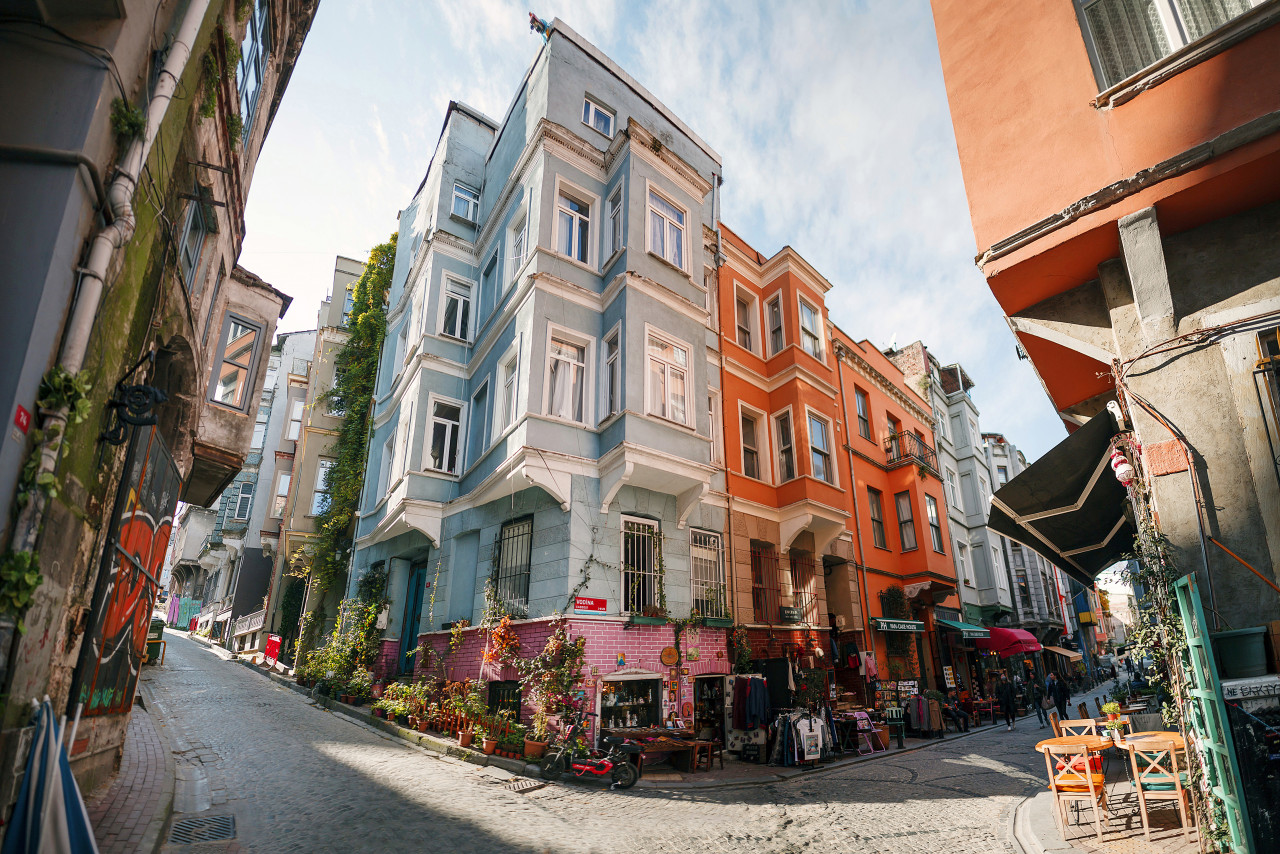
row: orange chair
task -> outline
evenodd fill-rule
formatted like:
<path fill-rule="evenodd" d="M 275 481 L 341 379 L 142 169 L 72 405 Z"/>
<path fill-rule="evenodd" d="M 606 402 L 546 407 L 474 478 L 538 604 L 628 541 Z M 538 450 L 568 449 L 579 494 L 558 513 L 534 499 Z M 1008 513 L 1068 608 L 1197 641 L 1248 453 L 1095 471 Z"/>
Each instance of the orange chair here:
<path fill-rule="evenodd" d="M 1072 803 L 1084 802 L 1093 808 L 1093 819 L 1098 839 L 1102 838 L 1102 816 L 1108 817 L 1104 775 L 1100 772 L 1082 770 L 1091 765 L 1093 756 L 1084 744 L 1076 745 L 1050 745 L 1045 749 L 1046 767 L 1049 779 L 1049 787 L 1055 798 L 1055 815 L 1062 837 L 1066 839 L 1067 806 Z"/>
<path fill-rule="evenodd" d="M 1092 719 L 1079 720 L 1069 719 L 1059 723 L 1059 731 L 1061 736 L 1096 735 L 1096 722 Z M 1090 757 L 1089 764 L 1092 771 L 1100 774 L 1103 770 L 1103 758 L 1099 753 Z"/>

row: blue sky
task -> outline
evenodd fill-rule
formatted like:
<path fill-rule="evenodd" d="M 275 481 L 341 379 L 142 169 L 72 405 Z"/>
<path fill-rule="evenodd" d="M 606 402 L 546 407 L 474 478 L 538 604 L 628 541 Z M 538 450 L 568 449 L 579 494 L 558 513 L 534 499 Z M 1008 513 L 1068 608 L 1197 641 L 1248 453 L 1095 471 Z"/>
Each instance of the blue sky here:
<path fill-rule="evenodd" d="M 972 259 L 976 253 L 927 0 L 828 3 L 535 1 L 532 11 L 549 20 L 558 15 L 640 81 L 721 154 L 724 162 L 723 220 L 766 256 L 790 244 L 830 280 L 829 314 L 845 331 L 883 347 L 922 339 L 944 364 L 959 361 L 977 384 L 972 393 L 986 431 L 1003 432 L 1033 460 L 1066 435 L 1028 363 L 1017 360 L 1014 339 Z M 312 328 L 338 254 L 364 260 L 371 246 L 387 238 L 426 170 L 449 99 L 460 99 L 499 119 L 540 45 L 527 26 L 528 5 L 507 0 L 436 2 L 323 0 L 254 175 L 241 263 L 295 298 L 281 330 Z"/>

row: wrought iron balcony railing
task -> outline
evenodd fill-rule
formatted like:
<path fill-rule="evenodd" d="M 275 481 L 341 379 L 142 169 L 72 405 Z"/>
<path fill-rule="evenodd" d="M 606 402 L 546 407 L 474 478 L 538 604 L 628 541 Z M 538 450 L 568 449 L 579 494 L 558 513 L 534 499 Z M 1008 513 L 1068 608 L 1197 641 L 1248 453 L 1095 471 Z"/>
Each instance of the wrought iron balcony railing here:
<path fill-rule="evenodd" d="M 887 464 L 892 467 L 908 463 L 917 463 L 925 466 L 935 473 L 938 471 L 936 452 L 916 434 L 908 431 L 901 431 L 889 435 L 884 442 Z"/>

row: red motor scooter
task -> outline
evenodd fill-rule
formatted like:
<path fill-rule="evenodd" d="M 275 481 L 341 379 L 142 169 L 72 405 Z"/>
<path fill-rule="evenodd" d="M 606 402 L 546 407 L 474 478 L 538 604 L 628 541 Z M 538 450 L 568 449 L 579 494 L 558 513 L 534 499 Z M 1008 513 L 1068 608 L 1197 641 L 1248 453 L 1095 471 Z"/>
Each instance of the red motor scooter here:
<path fill-rule="evenodd" d="M 547 780 L 556 781 L 567 771 L 572 771 L 578 777 L 594 776 L 611 778 L 611 789 L 628 789 L 637 782 L 639 775 L 637 768 L 629 761 L 629 756 L 641 753 L 640 745 L 626 743 L 623 738 L 609 737 L 602 740 L 610 747 L 606 752 L 595 750 L 581 750 L 574 747 L 583 728 L 583 721 L 581 717 L 571 721 L 561 736 L 561 744 L 549 748 L 540 765 L 541 776 Z M 586 713 L 593 718 L 595 713 Z"/>

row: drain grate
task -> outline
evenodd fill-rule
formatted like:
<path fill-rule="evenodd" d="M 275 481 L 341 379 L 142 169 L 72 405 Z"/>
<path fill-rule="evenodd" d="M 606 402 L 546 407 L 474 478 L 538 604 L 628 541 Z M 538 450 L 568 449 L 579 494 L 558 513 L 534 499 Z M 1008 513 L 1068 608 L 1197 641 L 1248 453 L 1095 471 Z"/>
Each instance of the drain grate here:
<path fill-rule="evenodd" d="M 236 837 L 235 818 L 229 815 L 186 818 L 175 822 L 172 827 L 168 842 L 172 844 L 189 844 L 212 841 L 231 840 Z"/>
<path fill-rule="evenodd" d="M 518 793 L 527 793 L 544 787 L 546 783 L 526 778 L 511 781 L 505 786 L 509 790 Z"/>

